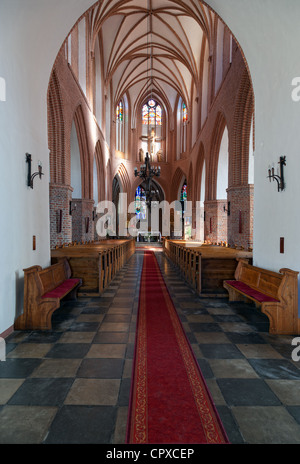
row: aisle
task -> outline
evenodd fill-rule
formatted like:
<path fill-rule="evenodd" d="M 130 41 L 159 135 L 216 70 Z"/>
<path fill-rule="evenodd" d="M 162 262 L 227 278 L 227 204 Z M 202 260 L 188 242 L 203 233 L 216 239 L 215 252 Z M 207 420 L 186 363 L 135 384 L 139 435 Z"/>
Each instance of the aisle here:
<path fill-rule="evenodd" d="M 200 444 L 210 444 L 229 443 L 199 368 L 170 297 L 153 251 L 145 251 L 141 280 L 134 364 L 134 372 L 132 382 L 132 391 L 128 427 L 128 443 L 138 444 L 161 443 L 185 444 L 189 443 Z"/>
<path fill-rule="evenodd" d="M 126 429 L 136 328 L 136 319 L 144 250 L 137 251 L 100 298 L 82 298 L 76 302 L 67 302 L 53 315 L 53 330 L 45 333 L 36 331 L 14 332 L 7 340 L 7 354 L 5 362 L 0 362 L 0 443 L 125 444 Z M 291 361 L 291 337 L 269 336 L 261 316 L 246 304 L 228 304 L 228 300 L 198 298 L 182 280 L 175 269 L 162 253 L 157 251 L 156 256 L 174 304 L 219 413 L 231 444 L 246 443 L 300 443 L 300 375 L 299 364 Z"/>

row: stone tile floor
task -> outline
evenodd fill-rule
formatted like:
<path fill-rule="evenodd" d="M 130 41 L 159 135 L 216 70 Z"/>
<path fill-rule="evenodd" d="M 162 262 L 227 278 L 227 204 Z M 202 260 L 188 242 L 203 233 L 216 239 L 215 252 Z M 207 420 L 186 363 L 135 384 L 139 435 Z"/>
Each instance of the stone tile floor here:
<path fill-rule="evenodd" d="M 81 298 L 76 302 L 65 302 L 59 311 L 54 312 L 52 330 L 47 332 L 33 331 L 12 333 L 6 340 L 6 361 L 0 363 L 0 444 L 124 444 L 129 399 L 139 292 L 139 283 L 143 259 L 143 250 L 139 249 L 113 281 L 100 298 Z M 300 444 L 300 363 L 292 361 L 292 336 L 276 336 L 268 334 L 268 326 L 264 317 L 250 304 L 239 303 L 229 304 L 227 299 L 198 297 L 184 282 L 177 271 L 157 248 L 156 255 L 180 318 L 187 334 L 228 436 L 231 444 Z"/>

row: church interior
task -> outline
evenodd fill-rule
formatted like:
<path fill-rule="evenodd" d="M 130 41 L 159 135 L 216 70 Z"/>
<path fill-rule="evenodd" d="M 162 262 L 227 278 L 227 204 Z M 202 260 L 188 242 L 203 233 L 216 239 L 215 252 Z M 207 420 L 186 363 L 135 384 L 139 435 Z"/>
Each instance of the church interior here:
<path fill-rule="evenodd" d="M 0 1 L 0 95 L 1 155 L 6 173 L 1 183 L 2 210 L 0 280 L 0 444 L 87 444 L 171 443 L 300 444 L 300 339 L 299 282 L 300 262 L 298 198 L 300 194 L 298 177 L 300 108 L 299 33 L 300 6 L 297 0 L 251 0 L 138 0 L 15 0 Z M 184 415 L 190 425 L 182 423 L 176 405 L 187 388 L 182 380 L 186 375 L 192 401 Z M 211 426 L 204 426 L 204 413 Z"/>

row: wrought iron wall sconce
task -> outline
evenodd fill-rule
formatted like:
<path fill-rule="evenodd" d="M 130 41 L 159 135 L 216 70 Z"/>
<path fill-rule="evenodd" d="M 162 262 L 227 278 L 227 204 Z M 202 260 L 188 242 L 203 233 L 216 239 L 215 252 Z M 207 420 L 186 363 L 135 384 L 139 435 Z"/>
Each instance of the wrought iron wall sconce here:
<path fill-rule="evenodd" d="M 278 187 L 278 192 L 284 190 L 285 187 L 284 178 L 283 166 L 286 166 L 286 156 L 281 156 L 278 164 L 280 165 L 280 175 L 276 175 L 274 172 L 274 167 L 268 169 L 268 177 L 271 183 L 271 179 L 276 180 Z"/>
<path fill-rule="evenodd" d="M 26 153 L 26 161 L 28 164 L 28 168 L 27 185 L 33 189 L 33 179 L 38 175 L 40 178 L 41 180 L 41 176 L 45 174 L 42 171 L 42 164 L 40 160 L 38 163 L 38 171 L 32 174 L 31 173 L 31 169 L 32 159 L 31 154 Z"/>
<path fill-rule="evenodd" d="M 230 201 L 228 201 L 228 205 L 226 210 L 226 206 L 224 204 L 224 212 L 227 212 L 228 217 L 230 214 Z"/>

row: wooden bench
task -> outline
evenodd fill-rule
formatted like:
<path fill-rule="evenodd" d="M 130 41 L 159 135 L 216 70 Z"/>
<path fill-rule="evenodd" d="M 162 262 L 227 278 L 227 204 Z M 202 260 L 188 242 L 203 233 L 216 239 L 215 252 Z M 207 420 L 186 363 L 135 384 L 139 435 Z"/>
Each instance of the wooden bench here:
<path fill-rule="evenodd" d="M 298 272 L 286 268 L 280 269 L 279 273 L 256 267 L 251 265 L 240 258 L 235 273 L 235 280 L 226 280 L 223 284 L 229 295 L 229 301 L 240 301 L 245 299 L 249 299 L 255 302 L 256 306 L 268 317 L 270 323 L 269 332 L 273 334 L 299 334 L 298 324 Z"/>
<path fill-rule="evenodd" d="M 50 266 L 44 269 L 37 265 L 24 269 L 24 308 L 23 313 L 16 320 L 14 326 L 15 330 L 37 329 L 44 330 L 51 330 L 52 326 L 51 319 L 53 312 L 60 307 L 60 300 L 68 295 L 68 298 L 75 299 L 77 295 L 77 291 L 83 281 L 79 278 L 71 278 L 71 270 L 67 259 L 63 259 L 58 263 Z"/>
<path fill-rule="evenodd" d="M 209 296 L 226 296 L 223 286 L 223 281 L 233 279 L 237 265 L 237 257 L 242 258 L 248 261 L 252 260 L 252 253 L 242 250 L 237 250 L 222 246 L 217 246 L 189 241 L 182 241 L 170 240 L 163 238 L 163 249 L 165 254 L 179 270 L 184 279 L 193 287 L 198 294 Z"/>
<path fill-rule="evenodd" d="M 80 277 L 82 280 L 79 296 L 100 296 L 110 283 L 117 273 L 126 263 L 135 252 L 135 242 L 132 238 L 128 240 L 107 240 L 92 244 L 77 245 L 72 247 L 68 247 L 51 250 L 51 259 L 52 265 L 63 258 L 67 258 L 74 277 Z"/>

